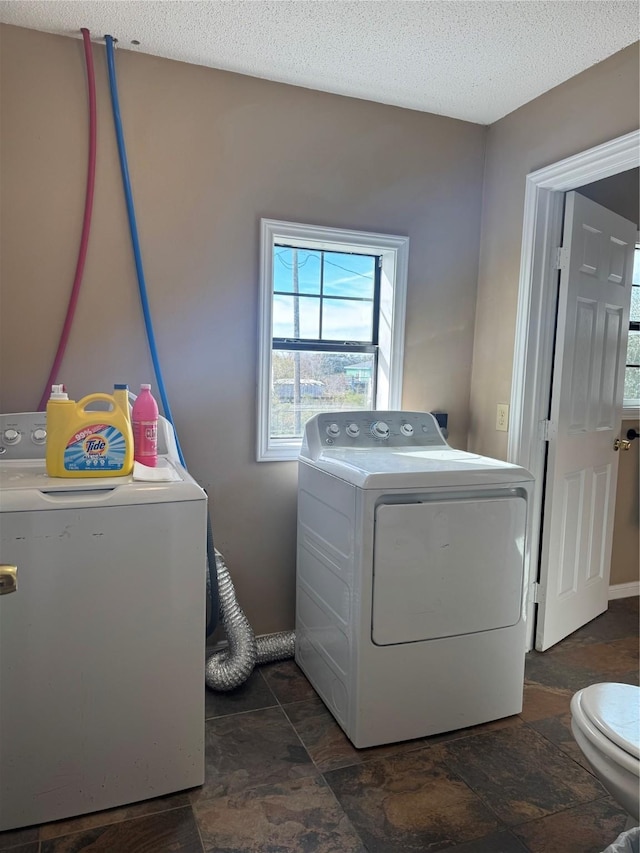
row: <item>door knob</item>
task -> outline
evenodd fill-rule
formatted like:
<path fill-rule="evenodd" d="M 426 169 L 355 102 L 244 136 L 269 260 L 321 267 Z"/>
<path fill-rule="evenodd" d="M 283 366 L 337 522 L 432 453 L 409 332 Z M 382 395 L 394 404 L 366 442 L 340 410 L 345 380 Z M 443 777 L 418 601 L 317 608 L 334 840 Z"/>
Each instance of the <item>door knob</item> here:
<path fill-rule="evenodd" d="M 0 595 L 8 594 L 17 590 L 17 567 L 12 565 L 4 564 L 0 564 Z"/>
<path fill-rule="evenodd" d="M 613 448 L 615 452 L 619 450 L 624 451 L 628 451 L 631 445 L 631 441 L 627 439 L 623 439 L 617 438 L 614 442 Z"/>

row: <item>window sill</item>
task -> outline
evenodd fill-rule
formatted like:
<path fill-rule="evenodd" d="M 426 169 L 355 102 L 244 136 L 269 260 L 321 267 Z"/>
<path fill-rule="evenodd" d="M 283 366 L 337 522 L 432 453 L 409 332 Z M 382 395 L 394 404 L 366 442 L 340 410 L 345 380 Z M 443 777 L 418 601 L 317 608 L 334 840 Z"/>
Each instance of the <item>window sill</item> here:
<path fill-rule="evenodd" d="M 284 442 L 279 445 L 273 445 L 261 451 L 257 457 L 257 462 L 293 461 L 297 461 L 300 452 L 302 441 L 297 442 Z"/>
<path fill-rule="evenodd" d="M 640 420 L 640 401 L 629 401 L 629 403 L 624 405 L 623 409 L 622 418 L 623 421 L 630 420 Z"/>

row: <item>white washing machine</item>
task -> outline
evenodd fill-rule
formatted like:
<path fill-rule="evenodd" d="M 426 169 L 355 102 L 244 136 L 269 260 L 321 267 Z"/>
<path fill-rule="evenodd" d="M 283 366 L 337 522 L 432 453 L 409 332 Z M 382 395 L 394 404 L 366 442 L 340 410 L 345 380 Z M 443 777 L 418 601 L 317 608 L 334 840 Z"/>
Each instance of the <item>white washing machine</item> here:
<path fill-rule="evenodd" d="M 203 784 L 204 774 L 204 681 L 206 542 L 206 495 L 176 460 L 172 428 L 162 418 L 159 431 L 164 454 L 158 462 L 173 482 L 135 482 L 132 477 L 62 479 L 46 477 L 44 458 L 46 425 L 43 413 L 0 415 L 0 623 L 0 831 L 113 807 Z"/>
<path fill-rule="evenodd" d="M 522 707 L 525 647 L 525 606 L 528 506 L 533 485 L 531 473 L 514 465 L 450 448 L 431 414 L 393 411 L 323 413 L 307 421 L 299 463 L 296 621 L 296 661 L 355 746 L 366 747 L 450 731 L 519 713 Z"/>

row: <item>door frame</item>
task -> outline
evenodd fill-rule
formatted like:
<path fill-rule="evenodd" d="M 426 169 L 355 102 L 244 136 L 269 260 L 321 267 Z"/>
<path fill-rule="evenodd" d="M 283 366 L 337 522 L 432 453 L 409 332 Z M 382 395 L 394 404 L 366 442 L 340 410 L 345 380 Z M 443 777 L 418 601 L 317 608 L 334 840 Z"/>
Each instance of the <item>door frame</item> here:
<path fill-rule="evenodd" d="M 538 486 L 543 482 L 545 459 L 545 426 L 549 405 L 555 332 L 555 318 L 557 295 L 557 247 L 561 246 L 565 192 L 640 166 L 640 129 L 624 135 L 530 173 L 526 177 L 521 263 L 520 271 L 508 439 L 508 460 L 529 470 L 534 475 L 536 484 L 531 505 L 530 542 L 531 567 L 527 599 L 528 649 L 533 649 L 534 633 L 534 611 L 542 517 L 542 489 Z"/>

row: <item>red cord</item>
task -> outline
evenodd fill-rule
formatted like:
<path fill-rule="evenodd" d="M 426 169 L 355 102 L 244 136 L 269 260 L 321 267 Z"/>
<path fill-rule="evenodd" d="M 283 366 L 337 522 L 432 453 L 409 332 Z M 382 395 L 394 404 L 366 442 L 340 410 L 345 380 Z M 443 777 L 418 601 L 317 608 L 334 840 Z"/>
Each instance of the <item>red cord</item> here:
<path fill-rule="evenodd" d="M 85 205 L 82 232 L 73 285 L 62 332 L 53 364 L 41 399 L 37 411 L 44 411 L 49 396 L 51 385 L 54 384 L 66 349 L 77 304 L 84 271 L 91 225 L 95 180 L 97 127 L 95 78 L 89 29 L 81 28 L 83 39 L 87 73 L 89 104 L 89 150 Z"/>

